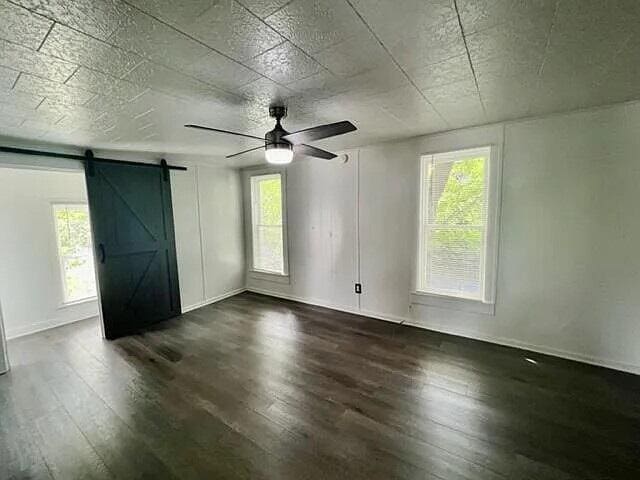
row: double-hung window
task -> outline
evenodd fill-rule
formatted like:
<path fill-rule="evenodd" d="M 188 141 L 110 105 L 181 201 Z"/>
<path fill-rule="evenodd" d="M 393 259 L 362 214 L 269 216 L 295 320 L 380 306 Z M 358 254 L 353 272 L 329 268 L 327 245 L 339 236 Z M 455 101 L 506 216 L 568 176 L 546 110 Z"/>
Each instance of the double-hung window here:
<path fill-rule="evenodd" d="M 86 204 L 53 204 L 53 211 L 56 237 L 63 287 L 63 303 L 72 303 L 96 297 L 96 287 L 88 208 Z"/>
<path fill-rule="evenodd" d="M 417 292 L 482 302 L 493 304 L 496 229 L 495 224 L 496 197 L 492 193 L 492 148 L 488 146 L 423 156 L 421 160 L 421 197 Z"/>
<path fill-rule="evenodd" d="M 252 271 L 280 275 L 286 275 L 286 241 L 284 221 L 285 217 L 284 210 L 283 179 L 281 173 L 271 173 L 267 174 L 250 176 L 252 253 Z"/>

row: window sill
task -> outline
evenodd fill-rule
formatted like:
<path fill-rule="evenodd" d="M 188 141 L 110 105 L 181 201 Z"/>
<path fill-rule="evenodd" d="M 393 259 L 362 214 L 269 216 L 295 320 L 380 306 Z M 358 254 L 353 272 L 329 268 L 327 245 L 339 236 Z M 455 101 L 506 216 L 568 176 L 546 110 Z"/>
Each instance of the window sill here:
<path fill-rule="evenodd" d="M 411 293 L 411 303 L 434 307 L 461 311 L 486 315 L 495 315 L 495 303 L 485 303 L 481 301 L 462 298 L 416 291 Z"/>
<path fill-rule="evenodd" d="M 284 284 L 290 284 L 290 278 L 288 274 L 283 274 L 271 272 L 262 271 L 258 270 L 248 270 L 248 277 L 255 280 L 267 281 Z"/>
<path fill-rule="evenodd" d="M 76 306 L 80 305 L 97 301 L 97 296 L 93 296 L 95 297 L 90 297 L 74 301 L 62 303 L 58 308 L 58 309 L 62 309 Z"/>

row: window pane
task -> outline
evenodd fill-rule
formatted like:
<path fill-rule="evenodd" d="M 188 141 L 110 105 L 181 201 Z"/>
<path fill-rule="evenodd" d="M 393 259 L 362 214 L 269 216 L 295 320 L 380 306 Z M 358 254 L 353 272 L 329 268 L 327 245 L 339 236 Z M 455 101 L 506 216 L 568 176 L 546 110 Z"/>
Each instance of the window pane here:
<path fill-rule="evenodd" d="M 64 279 L 66 294 L 66 301 L 70 302 L 96 296 L 96 289 L 94 277 L 94 271 L 93 258 L 88 251 L 85 255 L 73 258 L 68 258 L 64 259 Z"/>
<path fill-rule="evenodd" d="M 263 179 L 259 181 L 259 192 L 260 204 L 259 223 L 263 225 L 282 225 L 282 209 L 281 186 L 281 181 L 280 176 L 273 178 Z"/>
<path fill-rule="evenodd" d="M 257 246 L 258 246 L 255 266 L 257 269 L 277 272 L 283 272 L 283 262 L 282 249 L 283 241 L 282 228 L 279 226 L 260 226 L 256 228 L 257 238 Z"/>
<path fill-rule="evenodd" d="M 471 150 L 446 153 L 424 157 L 423 200 L 423 236 L 421 240 L 422 252 L 421 276 L 419 280 L 420 289 L 433 293 L 482 300 L 484 295 L 484 266 L 487 213 L 486 167 L 490 152 L 489 147 Z"/>
<path fill-rule="evenodd" d="M 483 225 L 485 221 L 484 167 L 486 158 L 477 157 L 450 162 L 432 162 L 429 168 L 428 180 L 430 184 L 429 195 L 428 222 L 443 225 Z"/>
<path fill-rule="evenodd" d="M 54 212 L 58 249 L 62 274 L 65 302 L 72 302 L 96 296 L 96 289 L 93 260 L 88 209 L 86 205 L 54 205 Z"/>
<path fill-rule="evenodd" d="M 265 175 L 251 177 L 253 250 L 253 269 L 284 274 L 284 249 L 282 191 L 281 175 L 277 174 Z"/>
<path fill-rule="evenodd" d="M 429 289 L 435 293 L 452 294 L 463 297 L 480 298 L 482 294 L 481 287 L 483 232 L 481 228 L 433 228 L 428 231 L 426 276 Z"/>
<path fill-rule="evenodd" d="M 62 255 L 77 255 L 80 249 L 86 249 L 90 247 L 90 226 L 87 206 L 75 205 L 73 206 L 56 206 L 55 210 L 58 239 Z"/>

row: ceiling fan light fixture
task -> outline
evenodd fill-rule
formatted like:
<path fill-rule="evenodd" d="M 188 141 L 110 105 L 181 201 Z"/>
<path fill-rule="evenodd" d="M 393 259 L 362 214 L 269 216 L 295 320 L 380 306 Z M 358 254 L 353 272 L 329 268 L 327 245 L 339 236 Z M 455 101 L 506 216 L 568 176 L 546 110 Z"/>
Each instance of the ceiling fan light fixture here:
<path fill-rule="evenodd" d="M 268 146 L 265 151 L 265 158 L 268 163 L 273 164 L 282 165 L 291 163 L 293 156 L 293 150 L 291 145 L 280 144 L 276 145 Z"/>
<path fill-rule="evenodd" d="M 270 164 L 283 165 L 291 163 L 294 154 L 299 155 L 329 160 L 336 158 L 335 154 L 307 144 L 311 142 L 337 136 L 357 130 L 357 127 L 347 120 L 309 128 L 291 133 L 286 131 L 281 124 L 281 119 L 287 116 L 287 108 L 282 105 L 272 105 L 269 109 L 269 116 L 276 119 L 276 124 L 273 129 L 265 133 L 264 138 L 256 136 L 221 129 L 186 123 L 185 127 L 248 138 L 255 140 L 264 140 L 264 146 L 253 147 L 224 157 L 231 158 L 265 148 L 265 160 Z"/>

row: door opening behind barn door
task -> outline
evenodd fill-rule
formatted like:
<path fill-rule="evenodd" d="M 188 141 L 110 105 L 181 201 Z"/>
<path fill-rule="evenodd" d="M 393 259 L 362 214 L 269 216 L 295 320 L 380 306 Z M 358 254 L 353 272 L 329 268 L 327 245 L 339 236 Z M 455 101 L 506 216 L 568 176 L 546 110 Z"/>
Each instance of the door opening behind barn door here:
<path fill-rule="evenodd" d="M 39 315 L 30 311 L 20 316 L 34 320 L 34 325 L 15 325 L 11 320 L 15 309 L 12 300 L 19 297 L 0 288 L 0 297 L 4 297 L 0 319 L 0 373 L 7 371 L 9 364 L 6 338 L 24 337 L 14 341 L 29 341 L 29 334 L 90 317 L 94 318 L 82 328 L 89 334 L 113 338 L 133 332 L 149 324 L 180 314 L 180 302 L 171 198 L 169 169 L 186 170 L 182 167 L 168 166 L 164 161 L 159 165 L 122 162 L 109 159 L 94 159 L 90 151 L 83 155 L 69 154 L 0 147 L 0 174 L 8 174 L 7 185 L 15 185 L 17 193 L 32 192 L 45 207 L 37 209 L 44 217 L 34 221 L 24 221 L 25 226 L 46 225 L 47 231 L 26 232 L 23 239 L 10 238 L 9 243 L 23 251 L 26 261 L 33 261 L 43 255 L 52 257 L 41 263 L 47 265 L 51 272 L 40 272 L 31 264 L 22 266 L 17 271 L 26 274 L 34 273 L 34 278 L 26 281 L 29 288 L 23 288 L 34 299 L 33 291 L 39 291 L 38 300 L 45 297 L 35 284 L 38 277 L 57 290 L 50 302 L 54 305 L 42 310 L 50 313 Z M 4 219 L 10 227 L 2 230 L 16 235 L 21 216 L 13 204 L 22 207 L 26 205 L 9 192 L 4 206 L 0 203 L 0 213 L 16 217 Z M 16 257 L 3 248 L 5 260 L 0 263 L 0 275 L 9 278 L 0 285 L 15 287 L 19 283 L 17 276 L 6 272 L 8 260 Z M 73 183 L 74 187 L 62 186 L 60 192 L 52 194 L 45 188 L 57 183 L 61 178 Z M 25 184 L 30 188 L 19 188 L 11 173 L 19 176 L 48 177 L 40 180 L 32 178 Z M 21 301 L 22 305 L 33 306 L 37 301 Z M 86 168 L 83 176 L 83 163 L 91 165 L 91 173 Z M 100 235 L 96 241 L 92 241 L 92 232 Z M 20 363 L 19 359 L 12 359 L 14 365 Z M 35 239 L 44 245 L 34 245 Z"/>

